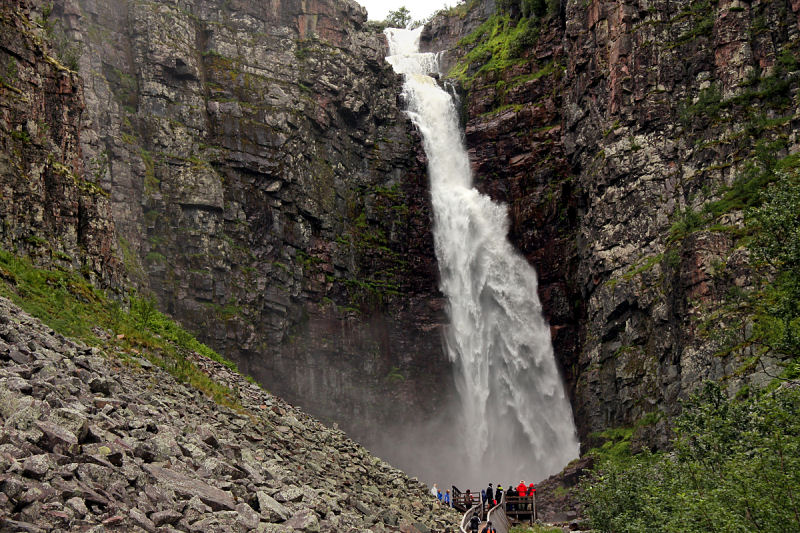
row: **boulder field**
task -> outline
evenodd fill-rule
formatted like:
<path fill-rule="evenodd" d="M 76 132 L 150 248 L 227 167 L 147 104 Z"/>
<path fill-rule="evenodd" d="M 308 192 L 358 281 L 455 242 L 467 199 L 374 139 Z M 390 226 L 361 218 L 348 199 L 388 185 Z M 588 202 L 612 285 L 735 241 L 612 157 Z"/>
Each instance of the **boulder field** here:
<path fill-rule="evenodd" d="M 234 407 L 222 406 L 144 359 L 125 357 L 70 340 L 50 329 L 5 299 L 0 299 L 0 529 L 4 531 L 287 531 L 405 531 L 409 532 L 454 531 L 460 517 L 431 498 L 426 486 L 374 456 L 338 429 L 331 429 L 220 364 L 193 353 L 194 364 L 239 395 Z M 111 335 L 98 329 L 97 336 Z"/>

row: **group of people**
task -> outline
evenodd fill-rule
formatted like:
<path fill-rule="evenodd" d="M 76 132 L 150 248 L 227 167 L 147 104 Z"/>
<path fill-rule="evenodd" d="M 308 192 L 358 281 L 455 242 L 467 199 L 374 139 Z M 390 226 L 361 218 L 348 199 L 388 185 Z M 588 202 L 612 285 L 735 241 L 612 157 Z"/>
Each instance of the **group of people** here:
<path fill-rule="evenodd" d="M 531 509 L 530 504 L 517 498 L 531 498 L 535 496 L 536 490 L 534 483 L 526 484 L 522 479 L 518 485 L 510 487 L 505 493 L 507 510 L 522 510 Z M 481 502 L 486 509 L 496 506 L 503 498 L 504 489 L 499 483 L 495 490 L 492 483 L 489 483 L 487 488 L 481 491 Z M 450 490 L 446 490 L 444 494 L 439 490 L 438 485 L 434 482 L 430 493 L 446 506 L 453 506 Z M 469 523 L 471 533 L 477 533 L 481 522 L 479 514 L 475 511 Z M 488 521 L 481 533 L 497 533 L 490 520 Z M 473 495 L 468 488 L 464 494 L 466 502 L 473 502 Z"/>
<path fill-rule="evenodd" d="M 480 491 L 482 492 L 481 501 L 491 507 L 498 504 L 502 500 L 503 492 L 502 486 L 498 484 L 496 491 L 493 487 L 492 483 L 489 483 L 487 489 Z M 521 498 L 534 496 L 536 491 L 535 487 L 533 483 L 526 485 L 524 481 L 520 480 L 519 484 L 515 487 L 511 486 L 506 493 L 507 497 L 512 498 L 521 497 Z"/>
<path fill-rule="evenodd" d="M 440 502 L 449 507 L 452 507 L 452 503 L 450 489 L 446 490 L 444 494 L 439 490 L 438 486 L 435 482 L 431 490 L 431 494 L 439 500 Z"/>

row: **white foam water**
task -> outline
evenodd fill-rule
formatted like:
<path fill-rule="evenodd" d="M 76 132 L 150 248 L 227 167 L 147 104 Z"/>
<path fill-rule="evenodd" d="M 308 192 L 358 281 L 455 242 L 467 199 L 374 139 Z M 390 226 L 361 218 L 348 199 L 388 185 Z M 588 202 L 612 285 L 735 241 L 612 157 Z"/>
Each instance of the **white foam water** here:
<path fill-rule="evenodd" d="M 461 409 L 459 428 L 464 432 L 453 439 L 453 459 L 465 473 L 463 482 L 471 486 L 488 481 L 538 480 L 556 472 L 578 455 L 579 449 L 572 413 L 554 357 L 549 327 L 542 315 L 535 270 L 509 243 L 507 206 L 496 203 L 472 187 L 472 174 L 453 100 L 429 74 L 437 72 L 437 55 L 418 52 L 420 30 L 386 29 L 390 50 L 387 60 L 397 72 L 405 75 L 404 93 L 408 114 L 421 133 L 427 157 L 434 219 L 433 235 L 440 274 L 440 288 L 448 300 L 449 323 L 445 335 L 446 350 L 454 365 Z"/>

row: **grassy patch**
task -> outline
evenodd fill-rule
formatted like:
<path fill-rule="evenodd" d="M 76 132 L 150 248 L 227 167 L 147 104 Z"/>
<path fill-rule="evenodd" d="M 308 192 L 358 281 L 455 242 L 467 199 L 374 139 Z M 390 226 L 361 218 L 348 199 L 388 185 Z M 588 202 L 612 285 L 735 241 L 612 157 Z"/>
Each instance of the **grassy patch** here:
<path fill-rule="evenodd" d="M 516 526 L 509 529 L 510 533 L 562 533 L 563 529 L 559 527 L 554 527 L 543 525 L 535 524 L 532 526 Z"/>
<path fill-rule="evenodd" d="M 448 72 L 448 77 L 460 79 L 467 87 L 479 76 L 492 72 L 505 70 L 526 60 L 520 56 L 524 51 L 535 43 L 540 28 L 534 18 L 525 18 L 515 21 L 510 16 L 495 14 L 469 35 L 460 41 L 458 45 L 473 48 Z"/>
<path fill-rule="evenodd" d="M 125 358 L 140 356 L 168 371 L 178 380 L 189 384 L 205 393 L 221 404 L 238 408 L 237 398 L 231 390 L 214 382 L 187 358 L 189 352 L 198 352 L 236 371 L 236 366 L 196 339 L 189 333 L 156 309 L 154 299 L 131 296 L 128 301 L 128 309 L 110 299 L 106 293 L 95 288 L 74 272 L 36 268 L 28 260 L 0 249 L 0 295 L 6 297 L 62 335 L 79 340 L 91 346 L 101 347 L 108 353 L 116 353 Z M 98 334 L 100 330 L 111 332 L 110 336 Z"/>

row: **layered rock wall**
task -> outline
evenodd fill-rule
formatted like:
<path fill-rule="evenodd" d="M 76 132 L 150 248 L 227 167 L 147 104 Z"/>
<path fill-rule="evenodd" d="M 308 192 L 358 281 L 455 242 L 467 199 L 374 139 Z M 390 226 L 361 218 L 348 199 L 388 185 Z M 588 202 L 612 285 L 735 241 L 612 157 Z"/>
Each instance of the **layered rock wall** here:
<path fill-rule="evenodd" d="M 439 336 L 444 307 L 437 290 L 424 162 L 415 132 L 396 104 L 400 82 L 383 60 L 386 43 L 358 6 L 350 1 L 282 2 L 171 0 L 166 2 L 58 0 L 50 13 L 15 3 L 4 10 L 2 43 L 3 243 L 41 259 L 77 268 L 109 284 L 119 283 L 120 270 L 112 253 L 116 239 L 125 272 L 143 292 L 156 294 L 162 307 L 273 390 L 328 420 L 339 419 L 359 439 L 377 438 L 376 425 L 415 420 L 452 387 Z M 631 424 L 650 411 L 674 412 L 680 398 L 705 378 L 728 378 L 738 386 L 766 378 L 748 363 L 754 352 L 716 334 L 734 322 L 735 294 L 751 284 L 752 268 L 741 240 L 744 200 L 736 196 L 755 174 L 774 172 L 797 147 L 798 11 L 786 0 L 750 3 L 683 0 L 677 3 L 568 2 L 533 22 L 511 61 L 492 63 L 504 44 L 467 67 L 463 88 L 467 140 L 479 188 L 510 205 L 512 239 L 540 273 L 540 291 L 582 436 L 610 426 Z M 427 49 L 447 47 L 500 8 L 488 0 L 468 3 L 474 10 L 435 21 L 427 31 Z M 81 83 L 42 43 L 52 16 L 69 43 L 77 43 L 86 107 L 81 119 Z M 447 55 L 455 63 L 481 39 Z M 521 12 L 512 10 L 506 25 L 519 23 Z"/>
<path fill-rule="evenodd" d="M 180 0 L 163 2 L 59 0 L 54 10 L 74 41 L 81 43 L 80 71 L 85 77 L 86 112 L 82 145 L 85 164 L 108 193 L 126 268 L 141 290 L 157 295 L 160 306 L 270 389 L 327 420 L 339 420 L 355 436 L 368 442 L 376 424 L 412 419 L 422 407 L 419 388 L 432 391 L 433 398 L 450 387 L 448 365 L 440 345 L 441 303 L 437 296 L 425 172 L 417 137 L 396 104 L 400 81 L 385 62 L 385 37 L 366 23 L 363 9 L 351 1 L 279 2 Z M 108 167 L 94 167 L 92 161 L 107 161 Z"/>
<path fill-rule="evenodd" d="M 106 283 L 118 283 L 122 273 L 114 252 L 114 235 L 107 194 L 100 188 L 96 176 L 84 172 L 79 134 L 83 107 L 83 87 L 80 79 L 48 44 L 53 27 L 25 2 L 4 2 L 0 15 L 0 174 L 0 242 L 5 249 L 29 256 L 38 263 L 82 270 L 89 278 Z"/>
<path fill-rule="evenodd" d="M 737 387 L 765 380 L 774 361 L 766 360 L 767 374 L 752 365 L 754 351 L 718 334 L 734 324 L 731 296 L 751 285 L 752 269 L 741 236 L 746 187 L 755 187 L 752 173 L 768 175 L 782 158 L 799 150 L 796 134 L 798 31 L 796 11 L 789 2 L 730 2 L 626 3 L 620 2 L 567 2 L 562 15 L 543 16 L 534 41 L 507 67 L 478 70 L 489 62 L 477 61 L 469 66 L 465 95 L 467 139 L 480 189 L 509 204 L 513 239 L 541 275 L 540 291 L 564 373 L 571 386 L 576 419 L 584 442 L 591 432 L 613 426 L 631 424 L 649 411 L 676 412 L 680 399 L 705 379 L 728 379 Z M 470 39 L 458 56 L 480 43 Z"/>

